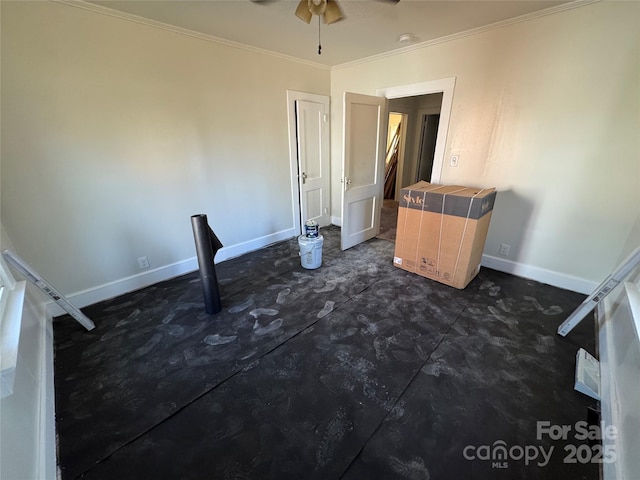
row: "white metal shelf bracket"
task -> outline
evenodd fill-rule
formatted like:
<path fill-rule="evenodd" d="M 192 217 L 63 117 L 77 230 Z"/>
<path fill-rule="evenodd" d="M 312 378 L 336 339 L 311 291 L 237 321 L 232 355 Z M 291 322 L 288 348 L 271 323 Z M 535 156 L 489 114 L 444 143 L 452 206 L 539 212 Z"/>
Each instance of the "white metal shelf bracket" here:
<path fill-rule="evenodd" d="M 95 324 L 77 308 L 73 305 L 59 292 L 45 280 L 22 259 L 16 254 L 9 250 L 4 250 L 2 254 L 7 263 L 11 265 L 27 279 L 56 302 L 61 307 L 72 317 L 79 323 L 88 330 L 95 329 Z"/>
<path fill-rule="evenodd" d="M 601 301 L 631 273 L 634 269 L 640 265 L 640 247 L 637 247 L 596 289 L 593 293 L 588 296 L 569 316 L 558 328 L 557 333 L 562 336 L 565 336 L 587 316 L 597 305 Z"/>

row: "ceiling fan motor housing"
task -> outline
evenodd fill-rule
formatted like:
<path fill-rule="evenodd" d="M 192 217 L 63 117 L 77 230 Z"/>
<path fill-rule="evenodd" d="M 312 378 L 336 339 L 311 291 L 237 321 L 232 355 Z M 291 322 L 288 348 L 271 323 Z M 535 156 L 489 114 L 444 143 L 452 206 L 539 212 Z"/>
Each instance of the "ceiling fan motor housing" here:
<path fill-rule="evenodd" d="M 307 0 L 308 6 L 309 11 L 314 15 L 323 15 L 327 8 L 327 0 Z"/>
<path fill-rule="evenodd" d="M 307 23 L 310 23 L 314 14 L 322 17 L 325 24 L 331 24 L 344 18 L 341 9 L 335 0 L 300 0 L 296 9 L 295 14 L 296 16 Z"/>

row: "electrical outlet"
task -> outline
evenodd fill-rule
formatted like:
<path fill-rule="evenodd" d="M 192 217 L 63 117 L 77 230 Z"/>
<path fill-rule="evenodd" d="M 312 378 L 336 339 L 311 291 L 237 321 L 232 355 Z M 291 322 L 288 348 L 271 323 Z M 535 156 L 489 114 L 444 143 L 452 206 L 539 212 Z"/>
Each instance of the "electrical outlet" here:
<path fill-rule="evenodd" d="M 457 155 L 452 155 L 450 161 L 450 166 L 453 167 L 457 167 L 458 165 L 459 160 L 459 156 Z"/>
<path fill-rule="evenodd" d="M 150 267 L 150 265 L 147 257 L 145 255 L 144 257 L 140 257 L 137 259 L 138 263 L 140 269 L 146 269 Z"/>
<path fill-rule="evenodd" d="M 506 244 L 500 244 L 499 250 L 499 254 L 504 256 L 508 256 L 509 254 L 510 249 L 510 245 Z"/>

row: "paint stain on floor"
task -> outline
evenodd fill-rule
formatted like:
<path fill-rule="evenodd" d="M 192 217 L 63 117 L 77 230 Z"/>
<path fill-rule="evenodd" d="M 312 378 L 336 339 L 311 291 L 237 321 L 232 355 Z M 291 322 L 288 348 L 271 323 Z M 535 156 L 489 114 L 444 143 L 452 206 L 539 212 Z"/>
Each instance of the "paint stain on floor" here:
<path fill-rule="evenodd" d="M 339 228 L 324 228 L 323 266 L 314 271 L 301 268 L 296 238 L 217 265 L 224 311 L 214 316 L 205 314 L 197 272 L 83 309 L 98 327 L 87 333 L 65 316 L 54 321 L 56 406 L 61 478 L 175 479 L 228 478 L 259 479 L 373 479 L 598 478 L 597 464 L 564 464 L 563 443 L 536 439 L 536 422 L 543 419 L 562 426 L 585 420 L 591 400 L 573 390 L 574 356 L 579 346 L 594 352 L 594 334 L 592 317 L 563 339 L 554 330 L 585 296 L 486 269 L 464 290 L 457 290 L 392 267 L 393 243 L 376 238 L 343 252 L 339 248 Z M 481 459 L 466 459 L 465 446 L 495 445 L 555 447 L 547 465 L 511 459 L 503 469 Z"/>

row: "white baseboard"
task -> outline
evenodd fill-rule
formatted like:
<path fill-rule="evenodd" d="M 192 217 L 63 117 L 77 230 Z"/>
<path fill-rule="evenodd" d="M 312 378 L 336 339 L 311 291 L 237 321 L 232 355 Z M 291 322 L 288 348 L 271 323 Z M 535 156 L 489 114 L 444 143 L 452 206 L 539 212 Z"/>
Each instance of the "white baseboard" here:
<path fill-rule="evenodd" d="M 191 272 L 198 268 L 196 256 L 189 259 L 153 269 L 134 275 L 65 296 L 75 306 L 80 308 L 100 302 L 172 278 Z M 47 302 L 47 312 L 53 317 L 59 316 L 67 313 L 59 305 L 52 301 Z"/>
<path fill-rule="evenodd" d="M 90 305 L 152 285 L 159 282 L 192 272 L 198 269 L 197 257 L 194 257 L 150 270 L 78 292 L 67 295 L 67 299 L 76 307 L 80 308 Z M 290 228 L 267 235 L 226 247 L 221 248 L 216 255 L 216 264 L 224 261 L 259 249 L 277 242 L 296 237 L 294 228 Z M 66 313 L 60 306 L 50 300 L 47 304 L 47 313 L 53 317 L 62 315 Z"/>
<path fill-rule="evenodd" d="M 297 236 L 295 228 L 291 227 L 277 232 L 231 246 L 220 249 L 216 256 L 216 263 L 224 261 L 259 249 L 275 243 L 293 238 Z M 193 270 L 197 269 L 197 260 L 195 257 L 196 265 Z"/>
<path fill-rule="evenodd" d="M 66 296 L 76 307 L 81 308 L 96 303 L 194 271 L 198 269 L 197 256 L 167 265 L 68 295 Z M 547 284 L 585 294 L 591 293 L 599 284 L 577 277 L 488 255 L 483 255 L 482 265 L 499 271 L 534 280 Z M 244 242 L 220 249 L 215 257 L 217 263 L 254 251 L 274 243 L 292 238 L 296 236 L 294 228 L 290 228 Z M 49 301 L 46 306 L 47 314 L 53 317 L 65 314 L 64 310 L 53 301 Z M 333 225 L 341 226 L 341 218 L 332 216 L 331 221 Z"/>
<path fill-rule="evenodd" d="M 331 224 L 341 227 L 342 225 L 342 221 L 341 217 L 335 216 L 331 216 Z"/>
<path fill-rule="evenodd" d="M 482 266 L 507 273 L 537 281 L 546 284 L 584 294 L 590 294 L 597 288 L 598 283 L 581 278 L 566 274 L 516 262 L 484 254 L 482 257 Z"/>

